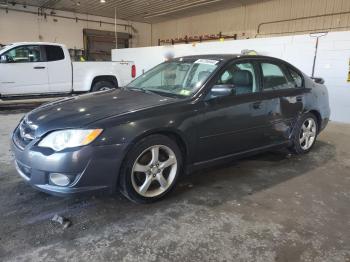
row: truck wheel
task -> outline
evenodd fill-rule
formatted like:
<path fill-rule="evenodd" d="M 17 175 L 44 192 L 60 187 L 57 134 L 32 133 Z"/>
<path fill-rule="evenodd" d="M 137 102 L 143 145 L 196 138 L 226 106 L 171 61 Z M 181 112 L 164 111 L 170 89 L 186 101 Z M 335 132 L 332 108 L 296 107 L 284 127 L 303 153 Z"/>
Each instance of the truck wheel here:
<path fill-rule="evenodd" d="M 115 84 L 111 83 L 113 82 L 105 81 L 99 81 L 97 82 L 93 85 L 93 86 L 91 90 L 92 92 L 108 90 L 116 88 Z"/>

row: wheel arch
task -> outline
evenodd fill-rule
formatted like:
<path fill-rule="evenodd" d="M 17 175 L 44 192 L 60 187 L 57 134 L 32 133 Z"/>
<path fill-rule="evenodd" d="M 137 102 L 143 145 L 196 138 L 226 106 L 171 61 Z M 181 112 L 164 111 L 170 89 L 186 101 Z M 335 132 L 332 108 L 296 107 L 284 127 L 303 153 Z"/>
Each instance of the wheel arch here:
<path fill-rule="evenodd" d="M 313 110 L 310 110 L 306 113 L 310 113 L 312 114 L 316 117 L 318 126 L 318 132 L 319 132 L 322 125 L 322 118 L 320 112 L 318 110 L 312 109 Z"/>
<path fill-rule="evenodd" d="M 102 81 L 106 81 L 110 82 L 114 84 L 117 89 L 118 85 L 118 80 L 116 76 L 112 75 L 98 75 L 100 76 L 95 76 L 92 80 L 90 88 L 90 92 L 91 91 L 94 85 L 98 82 Z"/>
<path fill-rule="evenodd" d="M 117 181 L 117 186 L 119 183 L 120 173 L 122 169 L 128 155 L 133 146 L 137 143 L 143 139 L 152 135 L 163 135 L 168 137 L 174 141 L 178 145 L 182 155 L 183 168 L 185 169 L 187 163 L 186 162 L 188 154 L 188 145 L 182 134 L 179 131 L 171 129 L 158 129 L 156 130 L 151 130 L 143 133 L 136 137 L 131 141 L 130 142 L 123 155 L 121 163 L 119 170 Z"/>

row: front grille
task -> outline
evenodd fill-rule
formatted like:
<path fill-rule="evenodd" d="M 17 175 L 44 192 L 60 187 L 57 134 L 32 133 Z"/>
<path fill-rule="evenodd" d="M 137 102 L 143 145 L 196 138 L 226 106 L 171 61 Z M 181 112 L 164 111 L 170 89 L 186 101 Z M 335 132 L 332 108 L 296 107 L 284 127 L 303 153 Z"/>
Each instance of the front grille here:
<path fill-rule="evenodd" d="M 29 125 L 27 123 L 24 119 L 19 125 L 15 131 L 13 137 L 14 142 L 19 148 L 23 149 L 34 139 L 35 135 L 35 129 L 34 129 Z"/>

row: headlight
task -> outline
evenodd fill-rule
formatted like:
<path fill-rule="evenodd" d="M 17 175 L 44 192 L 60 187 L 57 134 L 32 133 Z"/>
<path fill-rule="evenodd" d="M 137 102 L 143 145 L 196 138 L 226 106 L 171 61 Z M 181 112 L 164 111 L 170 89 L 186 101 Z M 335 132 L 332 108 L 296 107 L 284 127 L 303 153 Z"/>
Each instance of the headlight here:
<path fill-rule="evenodd" d="M 69 148 L 77 147 L 87 145 L 94 141 L 101 133 L 104 130 L 100 129 L 91 129 L 87 130 L 83 129 L 69 129 L 65 130 L 55 131 L 44 137 L 42 141 L 37 145 L 40 147 L 46 147 L 51 148 L 56 151 L 60 151 L 64 149 Z"/>

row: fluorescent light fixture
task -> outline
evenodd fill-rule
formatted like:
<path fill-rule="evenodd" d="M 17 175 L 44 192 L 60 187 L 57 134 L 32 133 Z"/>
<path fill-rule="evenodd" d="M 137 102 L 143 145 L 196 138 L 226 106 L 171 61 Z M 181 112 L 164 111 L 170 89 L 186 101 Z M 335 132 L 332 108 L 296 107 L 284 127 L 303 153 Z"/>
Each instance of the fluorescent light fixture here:
<path fill-rule="evenodd" d="M 106 3 L 106 0 L 100 0 L 100 3 Z"/>

